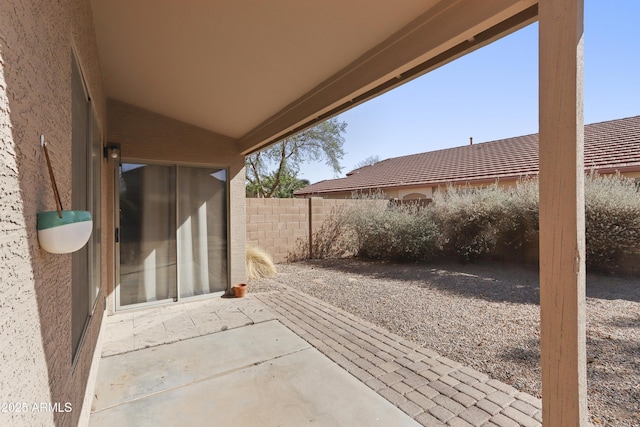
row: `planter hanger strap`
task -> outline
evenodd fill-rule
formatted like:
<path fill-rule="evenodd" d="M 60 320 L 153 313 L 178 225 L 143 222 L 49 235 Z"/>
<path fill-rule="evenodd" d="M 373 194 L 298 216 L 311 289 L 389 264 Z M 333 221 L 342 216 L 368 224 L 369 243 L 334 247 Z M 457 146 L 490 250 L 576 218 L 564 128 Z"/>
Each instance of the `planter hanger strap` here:
<path fill-rule="evenodd" d="M 47 143 L 45 141 L 44 135 L 40 135 L 40 142 L 42 147 L 43 147 L 50 177 L 55 198 L 58 215 L 59 218 L 62 218 L 62 206 L 60 196 L 57 187 L 51 164 L 47 148 Z"/>

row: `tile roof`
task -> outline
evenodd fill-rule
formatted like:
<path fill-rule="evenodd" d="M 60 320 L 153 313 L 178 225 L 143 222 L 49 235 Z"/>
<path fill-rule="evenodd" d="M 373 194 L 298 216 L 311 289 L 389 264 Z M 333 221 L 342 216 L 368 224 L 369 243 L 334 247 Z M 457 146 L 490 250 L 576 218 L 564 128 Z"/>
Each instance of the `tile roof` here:
<path fill-rule="evenodd" d="M 350 172 L 343 178 L 320 181 L 297 191 L 297 196 L 325 193 L 423 185 L 427 186 L 452 183 L 487 181 L 538 174 L 538 133 L 517 137 L 387 159 L 370 166 L 365 166 Z M 585 125 L 585 152 L 584 161 L 586 169 L 607 172 L 618 170 L 640 170 L 640 116 Z"/>

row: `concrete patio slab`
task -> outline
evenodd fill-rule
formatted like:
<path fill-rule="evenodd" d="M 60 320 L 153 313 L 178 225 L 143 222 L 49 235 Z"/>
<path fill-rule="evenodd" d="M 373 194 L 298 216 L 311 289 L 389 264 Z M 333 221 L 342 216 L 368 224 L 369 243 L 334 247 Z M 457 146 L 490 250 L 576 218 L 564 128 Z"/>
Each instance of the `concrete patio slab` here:
<path fill-rule="evenodd" d="M 302 425 L 387 426 L 415 426 L 419 424 L 389 402 L 319 352 L 276 320 L 104 358 L 101 362 L 90 423 L 90 427 L 117 426 L 298 426 Z"/>
<path fill-rule="evenodd" d="M 541 401 L 514 388 L 348 313 L 283 284 L 286 290 L 250 295 L 241 299 L 216 298 L 119 314 L 109 317 L 89 426 L 199 426 L 272 426 L 324 425 L 367 426 L 371 425 L 476 426 L 515 425 L 542 426 Z"/>
<path fill-rule="evenodd" d="M 193 301 L 132 311 L 126 311 L 110 316 L 107 320 L 105 338 L 102 350 L 102 357 L 110 356 L 165 344 L 267 321 L 274 319 L 273 314 L 267 310 L 265 306 L 254 298 L 210 298 L 197 301 Z"/>

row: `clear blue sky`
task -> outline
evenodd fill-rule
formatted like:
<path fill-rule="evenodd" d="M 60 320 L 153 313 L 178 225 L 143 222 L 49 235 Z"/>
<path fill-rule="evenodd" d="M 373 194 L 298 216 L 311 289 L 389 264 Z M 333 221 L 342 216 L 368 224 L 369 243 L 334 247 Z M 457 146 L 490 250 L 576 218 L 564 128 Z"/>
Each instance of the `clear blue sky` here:
<path fill-rule="evenodd" d="M 523 29 L 340 115 L 339 119 L 348 123 L 344 147 L 346 154 L 342 162 L 344 176 L 354 165 L 372 155 L 383 159 L 469 144 L 469 136 L 477 143 L 529 134 L 538 132 L 538 24 L 535 23 Z M 585 124 L 632 116 L 640 115 L 640 0 L 585 0 L 584 46 L 585 52 Z M 313 182 L 337 177 L 324 163 L 310 163 L 302 166 L 300 176 Z"/>

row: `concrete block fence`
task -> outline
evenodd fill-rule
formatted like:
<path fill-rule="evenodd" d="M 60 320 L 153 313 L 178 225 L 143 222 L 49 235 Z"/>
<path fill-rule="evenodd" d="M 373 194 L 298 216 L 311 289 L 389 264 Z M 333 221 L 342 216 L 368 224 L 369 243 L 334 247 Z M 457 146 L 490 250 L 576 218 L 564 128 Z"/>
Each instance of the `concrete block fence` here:
<path fill-rule="evenodd" d="M 246 198 L 246 244 L 259 247 L 271 255 L 275 263 L 280 263 L 288 261 L 293 253 L 312 257 L 310 235 L 321 226 L 334 209 L 368 202 L 364 200 L 352 199 L 325 199 L 312 197 L 304 199 L 252 198 Z M 537 264 L 539 257 L 539 248 L 537 242 L 528 242 L 522 247 L 515 249 L 511 247 L 498 247 L 494 253 L 489 257 L 495 260 L 514 263 Z M 612 269 L 611 273 L 619 275 L 628 275 L 640 277 L 640 264 L 638 256 L 627 256 L 622 259 L 619 265 Z M 388 201 L 367 201 L 371 203 L 381 203 L 384 207 Z"/>
<path fill-rule="evenodd" d="M 341 200 L 316 198 L 298 199 L 256 198 L 246 198 L 246 216 L 247 220 L 246 231 L 246 244 L 259 247 L 271 255 L 275 263 L 286 262 L 290 255 L 301 250 L 309 252 L 310 244 L 309 237 L 330 215 L 334 208 L 360 202 L 356 200 L 346 199 Z"/>

